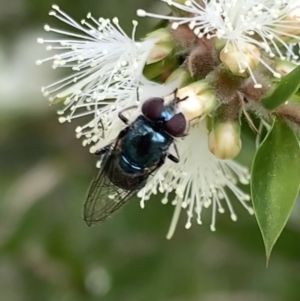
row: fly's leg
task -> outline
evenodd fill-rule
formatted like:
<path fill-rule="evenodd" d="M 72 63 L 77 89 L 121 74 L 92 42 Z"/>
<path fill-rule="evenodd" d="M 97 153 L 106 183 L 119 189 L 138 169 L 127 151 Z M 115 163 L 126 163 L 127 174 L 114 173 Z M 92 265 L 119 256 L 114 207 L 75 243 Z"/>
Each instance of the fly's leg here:
<path fill-rule="evenodd" d="M 135 105 L 124 109 L 118 113 L 118 117 L 127 125 L 129 124 L 129 121 L 127 117 L 125 117 L 123 113 L 129 110 L 137 108 L 137 106 Z"/>
<path fill-rule="evenodd" d="M 94 154 L 96 155 L 100 155 L 100 156 L 104 154 L 110 150 L 113 144 L 114 146 L 115 142 L 114 140 L 113 142 L 97 150 Z M 117 139 L 118 140 L 124 137 L 124 136 L 128 131 L 128 127 L 124 129 L 120 131 L 120 132 Z"/>
<path fill-rule="evenodd" d="M 139 92 L 139 88 L 138 86 L 136 92 L 137 96 L 136 94 L 137 98 L 137 101 L 140 102 Z"/>
<path fill-rule="evenodd" d="M 100 156 L 106 153 L 111 147 L 112 143 L 109 144 L 97 150 L 94 154 L 98 156 Z"/>
<path fill-rule="evenodd" d="M 175 163 L 178 163 L 180 160 L 179 153 L 176 145 L 174 142 L 173 146 L 174 144 L 175 153 L 176 151 L 176 156 L 173 155 L 169 153 L 167 155 L 168 159 L 169 159 Z"/>

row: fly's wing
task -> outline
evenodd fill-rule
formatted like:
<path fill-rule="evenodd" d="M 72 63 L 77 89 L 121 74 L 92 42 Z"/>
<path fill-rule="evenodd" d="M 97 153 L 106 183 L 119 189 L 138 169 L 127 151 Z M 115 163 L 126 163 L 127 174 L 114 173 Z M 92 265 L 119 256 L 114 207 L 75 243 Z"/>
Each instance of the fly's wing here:
<path fill-rule="evenodd" d="M 126 190 L 119 188 L 113 184 L 103 172 L 101 169 L 98 174 L 91 184 L 88 193 L 86 201 L 84 205 L 84 219 L 88 226 L 90 226 L 98 222 L 104 221 L 114 212 L 125 204 L 135 191 Z"/>
<path fill-rule="evenodd" d="M 121 189 L 113 184 L 109 179 L 112 172 L 114 172 L 114 157 L 112 154 L 116 151 L 117 143 L 116 141 L 113 147 L 108 151 L 104 155 L 100 169 L 97 175 L 92 182 L 88 191 L 86 200 L 84 206 L 84 219 L 88 226 L 90 226 L 97 222 L 103 221 L 126 202 L 133 193 L 132 191 L 126 190 Z"/>
<path fill-rule="evenodd" d="M 112 148 L 104 155 L 100 170 L 90 186 L 84 206 L 84 219 L 89 227 L 95 223 L 103 221 L 114 212 L 124 205 L 130 198 L 146 184 L 148 177 L 156 171 L 159 166 L 155 166 L 153 169 L 144 171 L 139 177 L 138 181 L 133 181 L 127 176 L 121 175 L 116 175 L 116 172 L 121 171 L 115 169 L 116 163 L 116 158 L 119 151 L 118 148 L 118 138 Z M 118 186 L 111 182 L 111 178 L 117 179 Z M 119 187 L 128 187 L 128 189 L 121 188 Z"/>

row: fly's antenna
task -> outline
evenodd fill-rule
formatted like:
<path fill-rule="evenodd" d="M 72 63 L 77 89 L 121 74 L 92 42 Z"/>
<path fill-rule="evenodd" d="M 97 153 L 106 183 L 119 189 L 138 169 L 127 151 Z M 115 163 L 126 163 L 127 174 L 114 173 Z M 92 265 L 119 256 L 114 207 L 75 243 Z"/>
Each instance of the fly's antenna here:
<path fill-rule="evenodd" d="M 181 98 L 177 97 L 178 88 L 176 88 L 173 93 L 174 95 L 175 103 L 178 103 L 183 101 L 189 98 L 187 97 L 189 96 L 187 96 L 183 98 Z"/>
<path fill-rule="evenodd" d="M 173 93 L 175 98 L 177 98 L 177 94 L 178 88 L 176 88 Z"/>

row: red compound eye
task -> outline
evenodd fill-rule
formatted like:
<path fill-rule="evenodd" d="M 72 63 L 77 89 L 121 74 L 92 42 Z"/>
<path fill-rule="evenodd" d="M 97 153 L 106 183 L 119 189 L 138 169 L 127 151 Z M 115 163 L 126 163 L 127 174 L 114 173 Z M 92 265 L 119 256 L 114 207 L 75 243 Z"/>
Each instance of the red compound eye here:
<path fill-rule="evenodd" d="M 143 115 L 152 120 L 155 120 L 159 118 L 164 108 L 164 101 L 162 98 L 158 98 L 158 97 L 156 98 L 151 98 L 144 102 L 141 109 L 143 114 Z"/>
<path fill-rule="evenodd" d="M 185 117 L 182 113 L 177 113 L 179 114 L 174 115 L 171 119 L 164 124 L 164 128 L 166 132 L 167 132 L 172 136 L 176 137 L 180 137 L 184 135 L 186 131 L 187 123 L 187 121 Z"/>

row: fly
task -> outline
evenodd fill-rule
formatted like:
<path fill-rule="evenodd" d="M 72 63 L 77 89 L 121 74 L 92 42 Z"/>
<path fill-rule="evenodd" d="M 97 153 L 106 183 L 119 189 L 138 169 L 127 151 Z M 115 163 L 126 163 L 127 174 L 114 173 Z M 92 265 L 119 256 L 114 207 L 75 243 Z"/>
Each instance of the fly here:
<path fill-rule="evenodd" d="M 96 155 L 102 156 L 100 170 L 89 188 L 84 206 L 84 219 L 89 226 L 104 220 L 114 212 L 124 205 L 132 196 L 145 186 L 147 182 L 165 162 L 167 158 L 175 163 L 179 163 L 179 156 L 177 148 L 173 138 L 179 137 L 183 137 L 188 134 L 190 123 L 178 109 L 178 103 L 186 99 L 179 99 L 176 95 L 175 90 L 173 100 L 167 103 L 163 98 L 156 97 L 150 98 L 144 102 L 141 108 L 141 114 L 131 124 L 124 114 L 125 111 L 136 108 L 136 106 L 127 108 L 118 114 L 119 118 L 127 125 L 112 143 L 96 151 Z M 174 145 L 176 156 L 170 153 L 169 150 L 171 145 Z"/>

